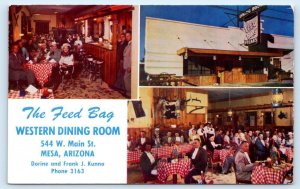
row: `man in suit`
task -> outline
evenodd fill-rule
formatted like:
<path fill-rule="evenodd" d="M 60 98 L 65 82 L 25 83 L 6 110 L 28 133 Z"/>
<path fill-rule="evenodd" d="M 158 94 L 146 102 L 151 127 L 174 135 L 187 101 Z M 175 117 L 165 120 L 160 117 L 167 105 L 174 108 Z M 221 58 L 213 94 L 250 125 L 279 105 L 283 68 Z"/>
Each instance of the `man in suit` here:
<path fill-rule="evenodd" d="M 114 87 L 118 90 L 122 92 L 125 90 L 124 81 L 124 75 L 123 64 L 123 60 L 124 56 L 123 55 L 125 47 L 126 49 L 127 43 L 126 38 L 124 33 L 121 33 L 120 36 L 120 40 L 117 44 L 117 59 L 118 69 L 116 82 L 114 83 Z"/>
<path fill-rule="evenodd" d="M 131 32 L 127 31 L 126 34 L 126 41 L 128 42 L 126 47 L 125 48 L 123 52 L 123 68 L 125 72 L 124 74 L 124 78 L 125 92 L 127 97 L 130 98 L 131 96 L 131 42 L 132 44 Z"/>
<path fill-rule="evenodd" d="M 148 142 L 145 146 L 145 150 L 142 154 L 140 158 L 140 165 L 142 172 L 145 178 L 146 177 L 148 178 L 145 180 L 153 180 L 155 179 L 157 174 L 157 170 L 155 170 L 155 165 L 156 167 L 157 162 L 151 153 L 151 146 Z"/>
<path fill-rule="evenodd" d="M 141 131 L 140 133 L 140 137 L 137 139 L 136 144 L 138 148 L 142 151 L 144 151 L 147 143 L 150 143 L 150 139 L 146 137 L 145 131 Z"/>
<path fill-rule="evenodd" d="M 11 48 L 11 52 L 9 55 L 9 76 L 10 80 L 17 81 L 22 80 L 26 80 L 29 85 L 33 85 L 35 81 L 35 77 L 33 72 L 30 70 L 28 70 L 24 69 L 23 64 L 25 63 L 25 59 L 18 53 L 19 49 L 18 44 L 14 44 Z"/>
<path fill-rule="evenodd" d="M 174 141 L 175 143 L 173 136 L 172 138 L 172 133 L 171 132 L 167 132 L 167 135 L 163 137 L 163 145 L 167 145 L 172 146 L 170 145 L 174 144 Z"/>
<path fill-rule="evenodd" d="M 236 175 L 237 179 L 251 181 L 251 176 L 254 166 L 258 165 L 258 162 L 252 163 L 248 154 L 249 148 L 249 144 L 245 141 L 243 141 L 240 146 L 240 149 L 236 154 L 234 162 L 236 166 Z"/>
<path fill-rule="evenodd" d="M 267 147 L 264 140 L 263 139 L 263 135 L 264 134 L 260 133 L 256 141 L 255 142 L 256 153 L 255 155 L 257 159 L 257 160 L 261 161 L 262 160 L 266 160 L 267 156 Z"/>
<path fill-rule="evenodd" d="M 195 139 L 193 142 L 194 150 L 190 156 L 193 167 L 187 175 L 186 174 L 185 180 L 185 184 L 197 183 L 193 178 L 194 175 L 200 175 L 202 171 L 204 173 L 206 169 L 207 165 L 207 161 L 208 159 L 206 150 L 201 147 L 201 143 L 199 139 Z"/>

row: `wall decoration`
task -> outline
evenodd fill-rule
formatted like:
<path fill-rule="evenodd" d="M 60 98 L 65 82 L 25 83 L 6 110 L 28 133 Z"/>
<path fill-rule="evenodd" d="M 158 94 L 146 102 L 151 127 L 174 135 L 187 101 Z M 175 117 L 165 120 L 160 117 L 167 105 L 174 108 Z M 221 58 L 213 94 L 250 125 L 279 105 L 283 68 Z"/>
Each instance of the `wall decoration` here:
<path fill-rule="evenodd" d="M 206 112 L 206 108 L 208 105 L 208 98 L 207 94 L 198 93 L 188 92 L 186 94 L 186 112 L 189 113 L 205 114 Z"/>

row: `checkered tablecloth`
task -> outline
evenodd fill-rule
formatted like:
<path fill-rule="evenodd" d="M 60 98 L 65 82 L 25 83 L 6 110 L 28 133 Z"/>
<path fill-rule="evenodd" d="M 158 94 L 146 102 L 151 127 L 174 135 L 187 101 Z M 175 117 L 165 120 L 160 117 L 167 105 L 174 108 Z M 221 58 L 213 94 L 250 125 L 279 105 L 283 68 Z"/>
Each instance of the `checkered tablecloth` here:
<path fill-rule="evenodd" d="M 220 150 L 216 150 L 215 148 L 213 155 L 213 159 L 216 160 L 220 160 L 223 164 L 226 158 L 227 157 L 231 155 L 232 155 L 230 150 L 224 149 Z"/>
<path fill-rule="evenodd" d="M 171 157 L 174 148 L 173 146 L 169 147 L 170 146 L 166 146 L 164 147 L 157 148 L 153 148 L 152 147 L 151 152 L 155 158 L 158 153 L 158 158 L 167 157 Z M 135 163 L 139 163 L 140 161 L 141 151 L 128 151 L 127 154 L 127 163 L 130 164 Z M 192 151 L 193 150 L 193 146 L 189 144 L 178 145 L 179 153 L 187 153 Z"/>
<path fill-rule="evenodd" d="M 31 70 L 32 70 L 37 80 L 41 86 L 45 86 L 44 85 L 48 80 L 51 75 L 52 71 L 52 67 L 56 64 L 50 63 L 38 63 L 36 64 L 27 64 L 26 67 Z"/>
<path fill-rule="evenodd" d="M 140 157 L 142 153 L 140 152 L 142 151 L 128 151 L 127 154 L 127 162 L 128 164 L 139 163 L 140 161 Z"/>
<path fill-rule="evenodd" d="M 179 174 L 181 177 L 185 177 L 185 175 L 187 175 L 190 169 L 191 162 L 190 159 L 182 159 L 178 162 L 174 163 L 162 162 L 163 161 L 158 162 L 157 168 L 158 176 L 158 180 L 163 183 L 165 182 L 169 175 L 175 174 Z"/>
<path fill-rule="evenodd" d="M 151 152 L 155 158 L 157 156 L 158 158 L 167 157 L 171 157 L 171 156 L 173 149 L 173 148 L 168 146 L 164 146 L 164 147 L 157 148 L 153 148 L 152 147 Z"/>
<path fill-rule="evenodd" d="M 251 177 L 252 184 L 282 184 L 286 173 L 288 170 L 288 168 L 277 169 L 265 167 L 261 165 L 254 167 Z"/>
<path fill-rule="evenodd" d="M 187 153 L 192 151 L 193 149 L 193 145 L 189 144 L 182 144 L 184 145 L 179 145 L 178 148 L 180 153 Z"/>
<path fill-rule="evenodd" d="M 10 91 L 8 94 L 8 98 L 15 99 L 41 99 L 41 95 L 42 96 L 41 90 L 37 90 L 39 91 L 33 94 L 27 94 L 24 96 L 20 96 L 20 91 Z M 54 99 L 54 97 L 53 93 L 51 93 L 48 98 L 49 99 Z"/>

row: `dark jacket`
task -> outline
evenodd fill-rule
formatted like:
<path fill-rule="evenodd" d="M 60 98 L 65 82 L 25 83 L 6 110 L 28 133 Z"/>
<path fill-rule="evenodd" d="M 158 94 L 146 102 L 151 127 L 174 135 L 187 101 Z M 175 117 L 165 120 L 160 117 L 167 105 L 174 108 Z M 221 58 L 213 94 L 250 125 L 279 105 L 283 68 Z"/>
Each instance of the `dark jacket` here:
<path fill-rule="evenodd" d="M 193 164 L 195 169 L 199 170 L 199 174 L 201 171 L 205 172 L 207 166 L 207 162 L 208 158 L 207 155 L 207 151 L 201 147 L 199 147 L 199 149 L 195 158 L 196 159 L 191 159 L 192 164 Z M 190 154 L 190 158 L 191 158 L 194 151 Z"/>
<path fill-rule="evenodd" d="M 255 143 L 256 154 L 257 160 L 265 160 L 266 158 L 267 153 L 267 149 L 262 143 L 260 139 L 258 138 Z"/>
<path fill-rule="evenodd" d="M 151 162 L 146 153 L 147 152 L 143 152 L 140 158 L 140 163 L 141 169 L 144 174 L 151 175 L 152 168 L 153 169 L 156 165 L 157 161 L 154 162 L 156 163 L 151 164 Z"/>
<path fill-rule="evenodd" d="M 9 58 L 9 69 L 15 71 L 21 71 L 25 70 L 23 68 L 23 64 L 25 61 L 25 60 L 19 53 L 15 55 L 16 54 L 10 53 Z"/>

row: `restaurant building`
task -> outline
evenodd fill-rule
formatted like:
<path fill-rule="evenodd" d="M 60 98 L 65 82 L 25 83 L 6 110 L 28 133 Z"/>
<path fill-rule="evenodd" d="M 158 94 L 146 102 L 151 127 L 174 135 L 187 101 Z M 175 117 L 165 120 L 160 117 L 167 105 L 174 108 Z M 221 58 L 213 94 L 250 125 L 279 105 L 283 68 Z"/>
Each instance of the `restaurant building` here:
<path fill-rule="evenodd" d="M 149 17 L 146 17 L 145 42 L 145 71 L 150 77 L 160 74 L 173 74 L 180 77 L 189 84 L 198 86 L 218 84 L 235 84 L 240 83 L 244 84 L 251 83 L 266 82 L 273 79 L 280 81 L 286 79 L 290 80 L 294 71 L 293 66 L 293 37 L 262 33 L 260 29 L 257 43 L 251 45 L 245 44 L 246 33 L 244 29 L 236 27 L 220 27 L 205 25 L 182 22 Z"/>

